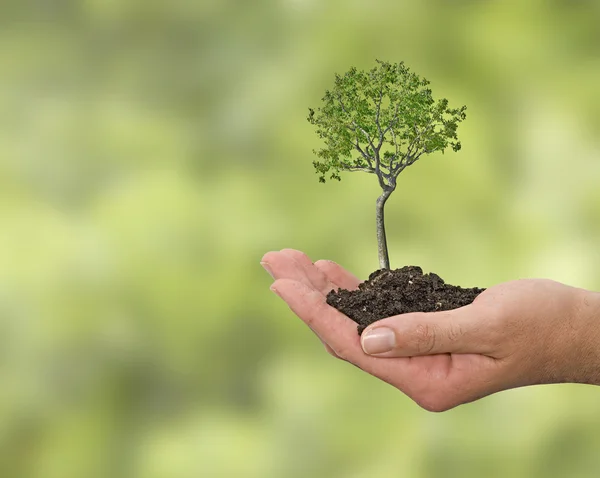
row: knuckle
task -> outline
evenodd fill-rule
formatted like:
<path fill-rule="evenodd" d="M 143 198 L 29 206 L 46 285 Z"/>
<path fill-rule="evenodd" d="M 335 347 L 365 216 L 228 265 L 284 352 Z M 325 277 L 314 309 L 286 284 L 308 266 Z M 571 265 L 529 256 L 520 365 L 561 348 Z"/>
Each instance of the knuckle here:
<path fill-rule="evenodd" d="M 338 265 L 332 261 L 323 259 L 322 259 L 315 261 L 314 265 L 322 269 L 332 269 L 334 268 Z"/>
<path fill-rule="evenodd" d="M 463 334 L 463 329 L 460 324 L 450 323 L 446 330 L 447 337 L 450 342 L 454 343 L 458 341 L 462 338 Z"/>
<path fill-rule="evenodd" d="M 351 349 L 348 347 L 341 346 L 339 347 L 334 348 L 336 349 L 332 349 L 333 352 L 336 357 L 346 361 L 349 361 L 350 357 L 352 354 Z"/>
<path fill-rule="evenodd" d="M 416 351 L 423 354 L 428 354 L 432 352 L 435 348 L 437 340 L 437 332 L 436 327 L 430 324 L 419 324 L 415 327 L 414 334 L 414 339 Z"/>
<path fill-rule="evenodd" d="M 301 251 L 289 248 L 285 248 L 281 250 L 281 252 L 291 257 L 299 259 L 302 259 L 307 256 L 302 252 Z"/>

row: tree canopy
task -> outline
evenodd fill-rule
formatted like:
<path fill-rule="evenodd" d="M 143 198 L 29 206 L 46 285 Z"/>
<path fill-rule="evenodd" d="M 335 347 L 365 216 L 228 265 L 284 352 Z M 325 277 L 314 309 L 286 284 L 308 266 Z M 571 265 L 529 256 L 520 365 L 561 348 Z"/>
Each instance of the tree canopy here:
<path fill-rule="evenodd" d="M 316 110 L 309 108 L 308 121 L 315 126 L 319 135 L 324 141 L 324 147 L 314 152 L 320 160 L 312 161 L 321 182 L 325 182 L 328 174 L 330 178 L 340 180 L 340 171 L 361 171 L 377 174 L 382 189 L 395 189 L 397 175 L 406 167 L 412 164 L 423 155 L 439 151 L 444 152 L 449 146 L 455 151 L 460 150 L 461 144 L 457 136 L 458 124 L 466 118 L 466 106 L 450 109 L 447 99 L 434 100 L 428 81 L 414 73 L 402 62 L 395 64 L 377 60 L 377 66 L 369 71 L 361 71 L 354 67 L 343 75 L 336 74 L 333 88 L 325 93 L 322 106 Z"/>

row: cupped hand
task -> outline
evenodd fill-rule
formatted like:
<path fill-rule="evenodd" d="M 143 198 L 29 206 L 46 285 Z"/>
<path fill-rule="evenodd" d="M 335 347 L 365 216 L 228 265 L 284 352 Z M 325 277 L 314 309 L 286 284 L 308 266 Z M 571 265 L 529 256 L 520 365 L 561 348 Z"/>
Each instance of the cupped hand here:
<path fill-rule="evenodd" d="M 321 340 L 330 354 L 351 363 L 397 388 L 428 411 L 444 411 L 502 390 L 529 385 L 565 382 L 600 383 L 600 294 L 569 286 L 548 279 L 523 279 L 503 283 L 487 289 L 471 304 L 454 310 L 428 313 L 409 313 L 383 319 L 369 326 L 359 338 L 356 323 L 326 303 L 326 293 L 335 288 L 356 289 L 361 281 L 334 262 L 321 260 L 314 263 L 302 252 L 290 249 L 265 254 L 260 264 L 276 279 L 271 287 L 314 332 Z"/>

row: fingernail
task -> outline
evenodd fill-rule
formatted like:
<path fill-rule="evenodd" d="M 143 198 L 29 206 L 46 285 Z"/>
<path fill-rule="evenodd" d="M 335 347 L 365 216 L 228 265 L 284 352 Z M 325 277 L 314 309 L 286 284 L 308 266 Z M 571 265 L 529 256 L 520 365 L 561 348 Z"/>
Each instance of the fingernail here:
<path fill-rule="evenodd" d="M 270 266 L 267 262 L 260 262 L 261 266 L 270 274 L 273 279 L 274 277 L 274 276 Z"/>
<path fill-rule="evenodd" d="M 273 292 L 280 297 L 281 297 L 279 293 L 275 287 L 273 285 L 272 287 L 271 285 L 270 290 Z"/>
<path fill-rule="evenodd" d="M 384 327 L 378 327 L 364 333 L 361 339 L 361 344 L 364 352 L 368 354 L 379 354 L 391 351 L 396 345 L 395 335 L 392 329 Z"/>

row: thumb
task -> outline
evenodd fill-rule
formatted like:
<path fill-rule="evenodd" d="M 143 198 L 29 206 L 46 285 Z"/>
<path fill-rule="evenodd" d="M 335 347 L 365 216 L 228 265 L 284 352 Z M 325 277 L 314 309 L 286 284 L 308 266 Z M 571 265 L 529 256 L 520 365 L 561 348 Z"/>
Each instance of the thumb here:
<path fill-rule="evenodd" d="M 472 304 L 449 311 L 426 313 L 411 313 L 399 315 L 380 320 L 366 328 L 361 337 L 361 345 L 365 353 L 379 357 L 403 357 L 449 353 L 471 353 L 488 354 L 492 352 L 485 337 L 490 335 L 481 330 L 486 321 L 476 318 Z"/>

